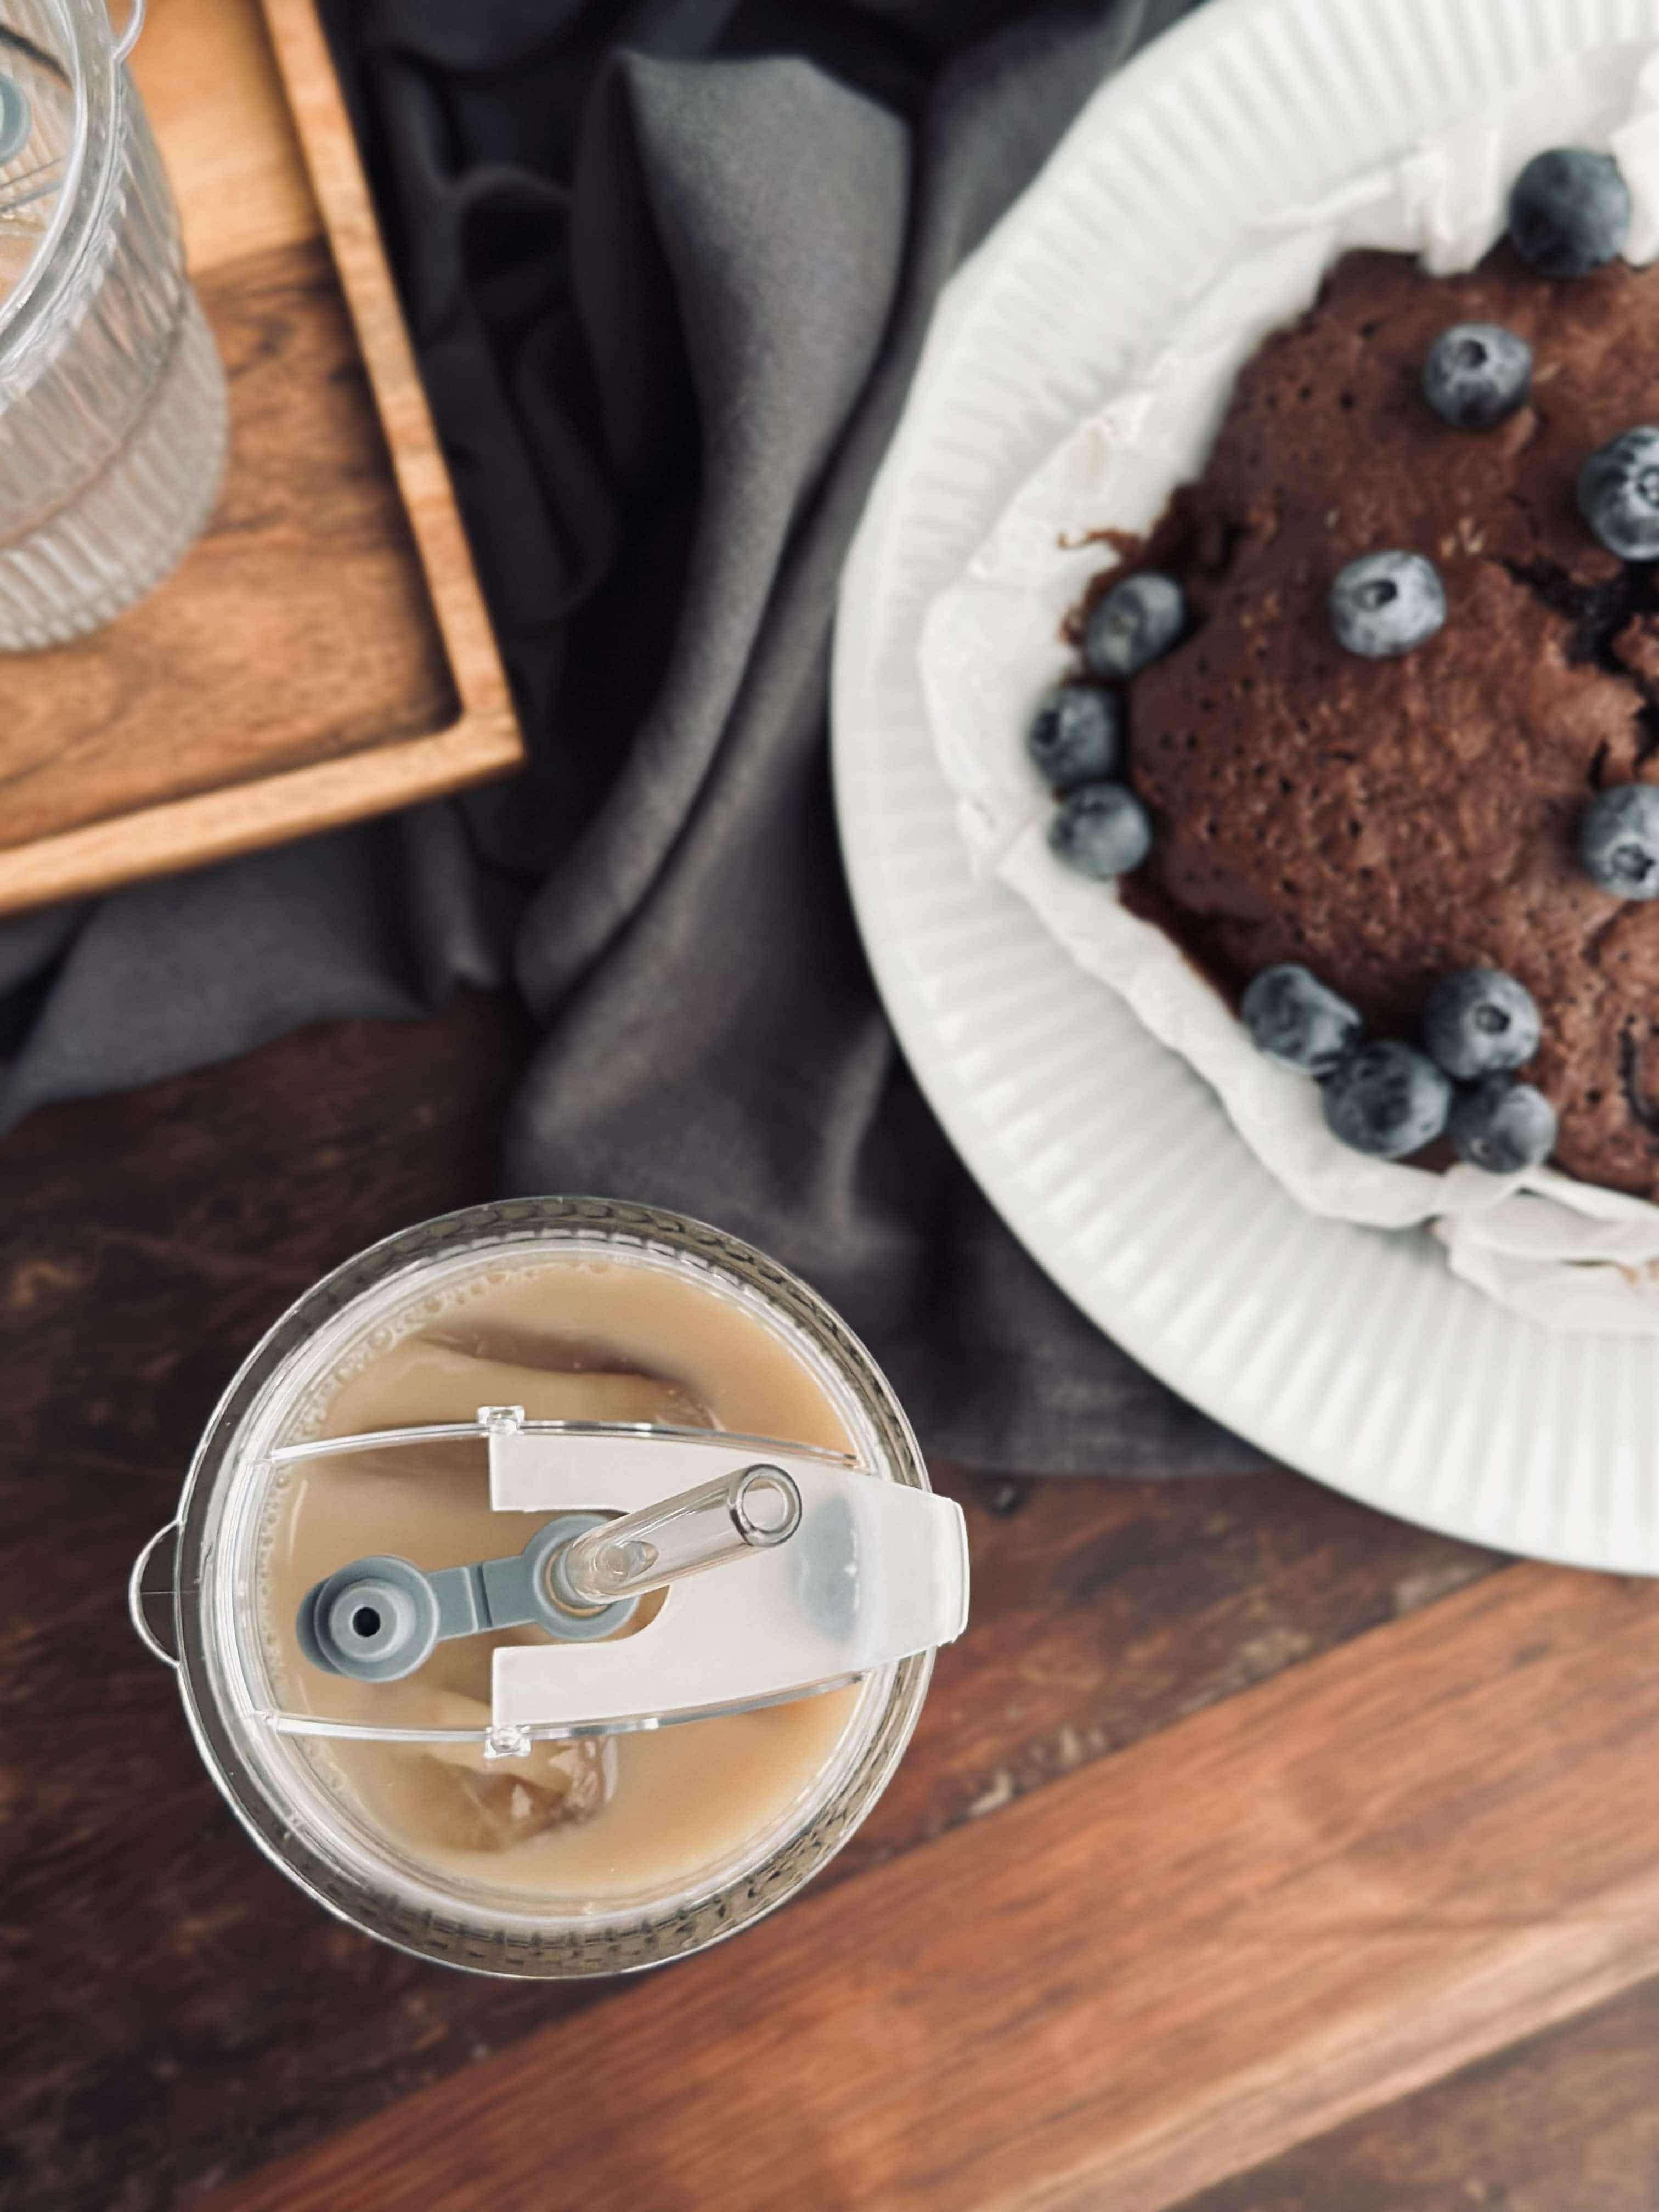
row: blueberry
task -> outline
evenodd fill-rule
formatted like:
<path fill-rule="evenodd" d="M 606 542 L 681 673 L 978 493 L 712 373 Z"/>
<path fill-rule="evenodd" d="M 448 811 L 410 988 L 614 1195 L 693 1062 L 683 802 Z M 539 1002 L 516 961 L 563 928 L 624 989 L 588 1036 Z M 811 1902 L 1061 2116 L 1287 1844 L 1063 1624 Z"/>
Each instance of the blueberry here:
<path fill-rule="evenodd" d="M 1121 709 L 1117 697 L 1103 690 L 1076 683 L 1064 683 L 1054 688 L 1043 699 L 1029 729 L 1026 742 L 1030 757 L 1051 788 L 1058 794 L 1110 775 L 1118 763 L 1121 747 Z"/>
<path fill-rule="evenodd" d="M 1440 334 L 1428 353 L 1422 370 L 1422 388 L 1431 409 L 1447 423 L 1463 429 L 1489 429 L 1515 411 L 1529 396 L 1533 354 L 1528 342 L 1500 325 L 1468 323 L 1452 325 Z"/>
<path fill-rule="evenodd" d="M 1632 215 L 1630 194 L 1613 157 L 1580 148 L 1559 148 L 1540 153 L 1526 164 L 1512 189 L 1509 210 L 1509 235 L 1517 254 L 1541 274 L 1555 277 L 1579 276 L 1616 257 L 1624 246 Z"/>
<path fill-rule="evenodd" d="M 1261 971 L 1251 981 L 1242 998 L 1241 1013 L 1255 1044 L 1265 1055 L 1289 1067 L 1323 1079 L 1359 1042 L 1362 1026 L 1358 1012 L 1299 964 L 1282 963 Z"/>
<path fill-rule="evenodd" d="M 1340 645 L 1351 653 L 1370 658 L 1393 658 L 1412 650 L 1438 632 L 1446 617 L 1443 590 L 1434 565 L 1420 555 L 1395 549 L 1363 556 L 1341 568 L 1329 589 L 1328 605 L 1331 623 Z"/>
<path fill-rule="evenodd" d="M 1112 782 L 1094 782 L 1079 787 L 1065 798 L 1048 830 L 1050 848 L 1063 862 L 1086 876 L 1104 880 L 1121 876 L 1140 866 L 1151 847 L 1152 829 L 1146 808 L 1130 791 Z"/>
<path fill-rule="evenodd" d="M 1085 633 L 1084 658 L 1091 672 L 1104 678 L 1126 680 L 1167 651 L 1181 635 L 1187 621 L 1186 599 L 1180 585 L 1164 574 L 1142 571 L 1108 591 L 1091 612 Z"/>
<path fill-rule="evenodd" d="M 1659 787 L 1637 783 L 1609 787 L 1596 795 L 1583 817 L 1579 835 L 1580 858 L 1586 872 L 1599 887 L 1623 899 L 1647 901 L 1659 896 Z"/>
<path fill-rule="evenodd" d="M 1518 1067 L 1536 1051 L 1541 1031 L 1537 1006 L 1523 985 L 1502 971 L 1478 967 L 1459 970 L 1440 978 L 1430 993 L 1423 1018 L 1423 1039 L 1433 1060 L 1451 1077 L 1463 1082 Z"/>
<path fill-rule="evenodd" d="M 1447 1127 L 1450 1140 L 1460 1159 L 1493 1174 L 1512 1174 L 1544 1162 L 1553 1150 L 1557 1132 L 1557 1115 L 1548 1100 L 1534 1087 L 1501 1074 L 1490 1076 L 1458 1096 L 1452 1107 Z"/>
<path fill-rule="evenodd" d="M 1623 432 L 1591 453 L 1580 470 L 1576 493 L 1581 514 L 1601 544 L 1623 560 L 1648 561 L 1659 557 L 1659 427 L 1644 424 Z"/>
<path fill-rule="evenodd" d="M 1416 1152 L 1442 1134 L 1454 1096 L 1451 1080 L 1425 1054 L 1404 1043 L 1389 1040 L 1369 1042 L 1340 1061 L 1322 1086 L 1325 1121 L 1334 1134 L 1352 1149 L 1370 1155 L 1395 1159 Z"/>

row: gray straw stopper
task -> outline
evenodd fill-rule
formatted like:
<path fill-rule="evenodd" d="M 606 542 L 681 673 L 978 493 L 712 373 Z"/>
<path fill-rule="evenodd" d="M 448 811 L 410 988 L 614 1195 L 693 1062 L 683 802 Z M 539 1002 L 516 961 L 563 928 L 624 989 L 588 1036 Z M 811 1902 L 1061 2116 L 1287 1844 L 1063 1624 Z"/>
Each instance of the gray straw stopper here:
<path fill-rule="evenodd" d="M 574 1539 L 608 1522 L 604 1515 L 580 1513 L 558 1516 L 544 1524 L 518 1554 L 425 1572 L 398 1556 L 373 1555 L 351 1562 L 313 1588 L 302 1601 L 295 1620 L 295 1636 L 306 1657 L 324 1671 L 377 1684 L 399 1679 L 419 1668 L 440 1641 L 524 1625 L 537 1626 L 562 1641 L 589 1641 L 612 1634 L 635 1609 L 634 1598 L 580 1609 L 556 1599 L 549 1581 L 549 1565 Z"/>

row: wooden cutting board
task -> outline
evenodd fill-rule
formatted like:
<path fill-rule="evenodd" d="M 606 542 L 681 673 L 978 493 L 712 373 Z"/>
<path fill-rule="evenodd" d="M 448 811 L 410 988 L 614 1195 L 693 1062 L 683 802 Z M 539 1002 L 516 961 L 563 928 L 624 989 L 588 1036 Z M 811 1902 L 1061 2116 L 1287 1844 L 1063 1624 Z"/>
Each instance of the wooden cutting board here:
<path fill-rule="evenodd" d="M 159 591 L 98 634 L 61 649 L 4 657 L 0 737 L 0 911 L 211 860 L 390 809 L 511 770 L 523 756 L 510 697 L 404 328 L 349 127 L 311 1 L 154 0 L 132 65 L 179 202 L 190 267 L 230 377 L 231 451 L 225 486 L 210 530 Z"/>

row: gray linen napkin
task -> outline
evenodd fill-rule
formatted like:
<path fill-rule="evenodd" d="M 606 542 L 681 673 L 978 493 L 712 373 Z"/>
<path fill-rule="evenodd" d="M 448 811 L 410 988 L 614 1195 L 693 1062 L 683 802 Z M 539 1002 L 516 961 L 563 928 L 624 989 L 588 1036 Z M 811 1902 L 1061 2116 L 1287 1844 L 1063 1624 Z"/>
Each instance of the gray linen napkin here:
<path fill-rule="evenodd" d="M 1238 1468 L 1255 1455 L 1175 1399 L 1092 1328 L 1006 1232 L 949 1149 L 898 1055 L 859 947 L 836 848 L 826 751 L 826 666 L 836 576 L 905 392 L 939 285 L 1022 187 L 1099 78 L 1184 9 L 1185 0 L 1037 11 L 932 1 L 862 9 L 842 0 L 381 0 L 324 9 L 369 159 L 416 343 L 521 708 L 533 763 L 510 785 L 0 929 L 5 1121 L 44 1101 L 135 1084 L 234 1054 L 300 1024 L 338 1016 L 419 1017 L 459 983 L 517 988 L 540 1037 L 504 1133 L 507 1188 L 607 1190 L 691 1210 L 752 1239 L 811 1279 L 872 1344 L 934 1452 L 1010 1469 L 1163 1474 Z"/>

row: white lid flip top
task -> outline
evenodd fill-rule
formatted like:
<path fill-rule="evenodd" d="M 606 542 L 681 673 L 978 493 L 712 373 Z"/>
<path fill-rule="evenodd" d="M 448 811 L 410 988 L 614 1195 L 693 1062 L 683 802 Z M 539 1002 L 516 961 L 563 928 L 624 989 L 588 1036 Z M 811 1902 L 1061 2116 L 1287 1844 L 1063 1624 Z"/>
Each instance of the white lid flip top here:
<path fill-rule="evenodd" d="M 853 1678 L 956 1638 L 967 1624 L 969 1576 L 965 1522 L 955 1501 L 868 1474 L 842 1456 L 778 1441 L 700 1431 L 526 1420 L 519 1407 L 481 1408 L 477 1423 L 382 1431 L 285 1448 L 273 1456 L 292 1460 L 463 1436 L 487 1440 L 490 1503 L 498 1510 L 552 1515 L 520 1554 L 423 1573 L 391 1553 L 349 1563 L 307 1595 L 296 1627 L 312 1663 L 367 1680 L 393 1680 L 421 1664 L 439 1639 L 530 1621 L 557 1640 L 497 1648 L 493 1657 L 492 1736 L 504 1747 L 524 1733 L 622 1730 L 769 1703 Z M 654 1612 L 640 1604 L 653 1590 L 662 1594 Z"/>

